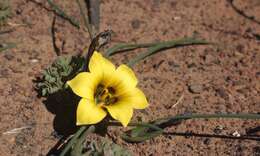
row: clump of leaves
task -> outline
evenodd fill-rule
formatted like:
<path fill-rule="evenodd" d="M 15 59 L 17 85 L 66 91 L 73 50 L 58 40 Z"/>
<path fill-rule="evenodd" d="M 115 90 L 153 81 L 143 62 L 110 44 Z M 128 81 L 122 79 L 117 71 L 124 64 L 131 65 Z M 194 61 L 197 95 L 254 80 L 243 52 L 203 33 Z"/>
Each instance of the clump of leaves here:
<path fill-rule="evenodd" d="M 122 156 L 130 156 L 132 155 L 129 151 L 118 145 L 114 143 L 113 142 L 106 139 L 102 139 L 99 141 L 93 141 L 88 145 L 88 149 L 87 149 L 85 154 L 89 156 Z"/>
<path fill-rule="evenodd" d="M 61 56 L 56 59 L 52 65 L 43 71 L 43 75 L 39 80 L 36 85 L 36 88 L 41 96 L 47 96 L 51 94 L 55 93 L 66 88 L 66 81 L 72 78 L 83 69 L 84 63 L 84 58 L 79 56 Z"/>
<path fill-rule="evenodd" d="M 9 0 L 1 0 L 0 3 L 0 26 L 4 24 L 5 24 L 7 18 L 10 17 L 11 17 L 11 8 L 9 4 Z"/>

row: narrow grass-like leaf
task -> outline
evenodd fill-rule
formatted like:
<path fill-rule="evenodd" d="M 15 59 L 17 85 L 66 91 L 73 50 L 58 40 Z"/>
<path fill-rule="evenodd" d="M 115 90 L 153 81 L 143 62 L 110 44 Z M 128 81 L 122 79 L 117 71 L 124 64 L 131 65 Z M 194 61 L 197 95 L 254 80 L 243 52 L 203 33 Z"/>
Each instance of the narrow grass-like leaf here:
<path fill-rule="evenodd" d="M 122 139 L 123 139 L 129 142 L 141 142 L 150 139 L 159 135 L 163 133 L 163 129 L 154 124 L 146 123 L 131 123 L 130 126 L 132 125 L 136 125 L 137 127 L 132 129 L 129 131 L 121 135 Z"/>
<path fill-rule="evenodd" d="M 86 145 L 87 147 L 82 155 L 91 156 L 130 156 L 133 154 L 128 151 L 128 150 L 123 147 L 122 147 L 107 139 L 103 138 L 101 139 L 95 140 L 91 140 L 89 144 Z"/>
<path fill-rule="evenodd" d="M 14 43 L 0 43 L 0 52 L 2 52 L 2 51 L 16 47 L 16 44 Z"/>
<path fill-rule="evenodd" d="M 110 48 L 105 52 L 105 56 L 108 57 L 118 53 L 124 52 L 137 49 L 140 48 L 146 48 L 157 45 L 158 44 L 160 43 L 158 42 L 155 42 L 151 43 L 143 43 L 139 44 L 129 43 L 121 43 L 117 44 L 114 46 Z"/>
<path fill-rule="evenodd" d="M 92 27 L 89 21 L 87 10 L 84 6 L 84 5 L 86 1 L 84 0 L 77 0 L 77 2 L 80 12 L 81 15 L 85 26 L 87 29 L 91 40 L 93 39 L 94 35 L 92 31 Z"/>
<path fill-rule="evenodd" d="M 145 134 L 141 135 L 134 136 L 128 135 L 125 133 L 121 135 L 122 139 L 128 142 L 137 143 L 137 142 L 141 142 L 151 139 L 160 135 L 164 132 L 162 131 L 153 131 L 151 132 L 146 132 Z"/>
<path fill-rule="evenodd" d="M 86 140 L 86 136 L 90 133 L 93 133 L 95 130 L 95 126 L 90 126 L 86 131 L 85 129 L 85 133 L 84 131 L 82 135 L 81 133 L 81 135 L 76 141 L 75 145 L 72 150 L 71 152 L 71 156 L 78 156 L 82 155 L 82 153 L 84 146 L 84 141 Z"/>
<path fill-rule="evenodd" d="M 149 47 L 147 51 L 138 55 L 138 56 L 129 61 L 127 64 L 131 67 L 138 62 L 146 58 L 147 57 L 157 53 L 163 50 L 165 50 L 171 48 L 183 46 L 192 45 L 198 45 L 209 44 L 211 43 L 204 40 L 201 40 L 193 38 L 183 38 L 181 39 L 169 41 L 161 42 L 153 46 Z"/>
<path fill-rule="evenodd" d="M 78 140 L 79 136 L 87 129 L 87 126 L 83 126 L 79 128 L 77 132 L 76 132 L 71 140 L 67 143 L 65 148 L 64 148 L 60 154 L 60 156 L 65 156 L 66 154 L 71 148 Z"/>
<path fill-rule="evenodd" d="M 47 1 L 52 8 L 55 12 L 57 14 L 61 17 L 67 20 L 74 26 L 78 28 L 80 28 L 80 25 L 78 21 L 72 17 L 71 17 L 65 13 L 62 9 L 51 0 L 47 0 Z"/>
<path fill-rule="evenodd" d="M 12 13 L 11 14 L 11 9 L 9 0 L 1 0 L 0 3 L 0 26 L 4 25 L 6 23 L 7 19 L 7 18 L 11 17 Z"/>
<path fill-rule="evenodd" d="M 170 126 L 174 125 L 182 120 L 193 119 L 206 119 L 217 118 L 244 119 L 260 119 L 260 114 L 193 114 L 189 115 L 180 115 L 158 119 L 154 121 L 147 123 L 140 123 L 128 124 L 131 126 L 138 126 L 122 134 L 121 138 L 129 142 L 141 142 L 155 137 L 159 135 L 163 134 L 163 129 Z M 151 125 L 155 126 L 153 127 L 149 126 L 150 127 L 145 126 L 141 126 L 146 124 Z M 158 127 L 157 129 L 154 129 L 154 127 Z"/>

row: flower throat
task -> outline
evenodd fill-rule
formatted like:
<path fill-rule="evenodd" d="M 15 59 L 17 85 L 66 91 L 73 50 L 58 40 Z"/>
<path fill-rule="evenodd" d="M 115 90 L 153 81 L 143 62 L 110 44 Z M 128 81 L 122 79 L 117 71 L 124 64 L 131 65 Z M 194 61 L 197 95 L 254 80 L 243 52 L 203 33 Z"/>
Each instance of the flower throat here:
<path fill-rule="evenodd" d="M 113 104 L 117 101 L 117 97 L 115 97 L 115 89 L 112 87 L 105 87 L 105 86 L 101 84 L 99 85 L 98 86 L 94 95 L 95 96 L 95 100 L 96 104 L 105 105 L 109 105 Z"/>

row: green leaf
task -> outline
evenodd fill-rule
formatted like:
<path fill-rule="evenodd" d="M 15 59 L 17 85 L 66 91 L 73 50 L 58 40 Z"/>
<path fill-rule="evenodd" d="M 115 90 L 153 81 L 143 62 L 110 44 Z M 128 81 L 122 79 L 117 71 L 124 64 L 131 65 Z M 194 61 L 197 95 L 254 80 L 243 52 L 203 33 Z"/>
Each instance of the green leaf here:
<path fill-rule="evenodd" d="M 146 48 L 157 45 L 158 43 L 159 42 L 156 42 L 152 43 L 143 43 L 139 44 L 129 43 L 120 43 L 110 48 L 105 52 L 105 56 L 108 57 L 113 55 L 119 53 L 131 50 L 134 50 L 140 48 Z"/>
<path fill-rule="evenodd" d="M 120 146 L 107 139 L 103 138 L 101 139 L 88 141 L 86 137 L 89 133 L 93 133 L 95 131 L 95 127 L 94 126 L 86 127 L 88 126 L 83 126 L 75 133 L 73 137 L 68 143 L 65 147 L 63 151 L 61 152 L 60 156 L 65 156 L 70 150 L 70 155 L 73 156 L 79 156 L 83 155 L 92 156 L 131 156 L 131 153 L 127 150 Z"/>
<path fill-rule="evenodd" d="M 122 134 L 121 136 L 125 141 L 132 142 L 141 142 L 152 138 L 162 134 L 163 133 L 163 129 L 162 129 L 155 124 L 146 123 L 142 123 L 137 126 L 137 127 L 132 129 L 127 132 Z"/>
<path fill-rule="evenodd" d="M 160 135 L 164 132 L 162 131 L 156 130 L 158 131 L 147 132 L 142 135 L 140 135 L 134 136 L 125 134 L 125 133 L 121 135 L 122 139 L 123 139 L 128 142 L 131 142 L 136 143 L 145 141 L 151 139 Z"/>
<path fill-rule="evenodd" d="M 55 93 L 66 88 L 65 85 L 67 81 L 71 79 L 78 73 L 82 71 L 84 64 L 84 59 L 83 57 L 69 56 L 60 56 L 54 61 L 52 65 L 43 71 L 43 75 L 40 80 L 39 79 L 36 83 L 36 88 L 42 97 L 43 96 L 47 96 L 51 94 Z"/>
<path fill-rule="evenodd" d="M 5 50 L 10 49 L 16 47 L 16 44 L 14 43 L 0 43 L 0 52 L 5 51 Z"/>
<path fill-rule="evenodd" d="M 51 0 L 47 0 L 47 1 L 52 8 L 56 14 L 63 18 L 67 20 L 74 26 L 78 28 L 80 28 L 80 24 L 79 23 L 75 18 L 71 17 L 65 13 L 62 9 Z"/>
<path fill-rule="evenodd" d="M 162 42 L 158 42 L 158 43 L 152 46 L 150 46 L 146 52 L 140 54 L 136 57 L 129 61 L 127 64 L 131 67 L 138 62 L 150 56 L 167 49 L 172 48 L 183 46 L 196 45 L 210 44 L 211 43 L 203 40 L 192 38 L 183 38 L 181 39 L 175 40 Z"/>
<path fill-rule="evenodd" d="M 11 17 L 11 8 L 9 2 L 9 0 L 1 0 L 0 3 L 0 26 L 6 23 L 7 18 Z"/>
<path fill-rule="evenodd" d="M 140 142 L 153 138 L 162 134 L 163 134 L 163 129 L 170 126 L 178 124 L 181 120 L 196 119 L 210 119 L 223 118 L 227 119 L 228 118 L 233 119 L 237 118 L 238 119 L 260 119 L 260 114 L 190 114 L 188 115 L 178 115 L 171 117 L 162 118 L 148 123 L 131 123 L 130 126 L 136 126 L 136 127 L 126 132 L 121 135 L 122 139 L 129 142 Z"/>
<path fill-rule="evenodd" d="M 84 153 L 82 155 L 84 154 L 88 156 L 131 156 L 132 154 L 126 149 L 122 147 L 117 144 L 116 144 L 109 140 L 104 138 L 101 139 L 96 141 L 91 141 L 90 145 L 89 143 L 89 148 L 87 148 L 88 150 Z"/>

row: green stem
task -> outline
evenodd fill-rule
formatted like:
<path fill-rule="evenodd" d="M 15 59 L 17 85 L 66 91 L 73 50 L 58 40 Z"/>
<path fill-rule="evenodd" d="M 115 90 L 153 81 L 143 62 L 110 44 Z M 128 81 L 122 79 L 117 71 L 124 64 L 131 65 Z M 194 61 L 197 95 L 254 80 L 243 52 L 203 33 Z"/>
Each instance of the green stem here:
<path fill-rule="evenodd" d="M 73 137 L 68 143 L 61 153 L 60 156 L 65 156 L 65 155 L 70 149 L 77 141 L 78 137 L 87 129 L 87 126 L 83 126 L 81 127 L 80 127 L 76 133 L 75 133 Z"/>
<path fill-rule="evenodd" d="M 145 52 L 140 54 L 136 57 L 127 63 L 128 65 L 128 66 L 132 67 L 133 65 L 149 56 L 154 54 L 162 50 L 171 48 L 179 46 L 191 45 L 198 44 L 211 44 L 208 42 L 203 40 L 199 40 L 192 38 L 181 38 L 183 39 L 169 41 L 161 42 L 160 42 L 157 44 L 148 48 L 149 49 Z"/>

